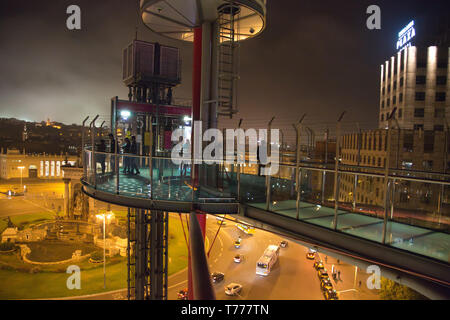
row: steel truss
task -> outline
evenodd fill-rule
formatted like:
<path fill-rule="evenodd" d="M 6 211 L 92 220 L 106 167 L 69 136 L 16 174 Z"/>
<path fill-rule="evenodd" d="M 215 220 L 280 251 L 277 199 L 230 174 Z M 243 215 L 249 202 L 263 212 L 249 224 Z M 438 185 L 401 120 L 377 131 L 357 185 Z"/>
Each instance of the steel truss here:
<path fill-rule="evenodd" d="M 168 212 L 153 210 L 154 211 L 132 208 L 128 208 L 128 245 L 127 249 L 128 265 L 127 271 L 128 277 L 127 281 L 128 285 L 128 300 L 167 300 L 168 284 Z"/>

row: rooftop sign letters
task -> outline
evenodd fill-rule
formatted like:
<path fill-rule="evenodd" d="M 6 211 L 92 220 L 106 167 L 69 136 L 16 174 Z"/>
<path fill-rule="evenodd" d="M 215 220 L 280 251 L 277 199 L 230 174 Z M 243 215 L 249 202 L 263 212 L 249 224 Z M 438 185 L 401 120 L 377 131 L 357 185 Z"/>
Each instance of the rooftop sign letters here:
<path fill-rule="evenodd" d="M 412 45 L 410 43 L 411 39 L 415 37 L 416 34 L 415 29 L 414 21 L 411 21 L 410 23 L 399 32 L 396 46 L 397 50 L 402 50 L 404 47 Z"/>

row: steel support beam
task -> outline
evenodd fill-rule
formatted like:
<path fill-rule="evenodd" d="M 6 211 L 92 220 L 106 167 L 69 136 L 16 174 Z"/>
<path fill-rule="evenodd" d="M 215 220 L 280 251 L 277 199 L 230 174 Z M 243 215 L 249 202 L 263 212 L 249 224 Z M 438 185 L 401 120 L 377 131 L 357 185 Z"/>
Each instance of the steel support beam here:
<path fill-rule="evenodd" d="M 212 287 L 207 259 L 204 244 L 204 237 L 197 217 L 199 216 L 194 212 L 189 213 L 189 239 L 191 259 L 193 286 L 193 298 L 196 300 L 215 300 L 215 293 Z"/>

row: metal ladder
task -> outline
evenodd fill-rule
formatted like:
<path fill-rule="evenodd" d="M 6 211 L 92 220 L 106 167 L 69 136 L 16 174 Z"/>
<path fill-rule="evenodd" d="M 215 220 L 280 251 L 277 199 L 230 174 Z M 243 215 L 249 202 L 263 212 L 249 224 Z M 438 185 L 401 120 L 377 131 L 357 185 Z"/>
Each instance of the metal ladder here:
<path fill-rule="evenodd" d="M 239 49 L 239 42 L 236 41 L 236 34 L 239 38 L 239 30 L 235 30 L 235 17 L 238 16 L 240 11 L 239 6 L 235 5 L 233 1 L 228 1 L 218 8 L 218 41 L 219 39 L 218 48 L 218 105 L 217 112 L 218 116 L 227 116 L 230 118 L 237 112 L 235 100 L 236 96 L 236 81 L 239 77 L 238 72 L 238 65 L 237 61 L 239 57 L 237 50 Z"/>

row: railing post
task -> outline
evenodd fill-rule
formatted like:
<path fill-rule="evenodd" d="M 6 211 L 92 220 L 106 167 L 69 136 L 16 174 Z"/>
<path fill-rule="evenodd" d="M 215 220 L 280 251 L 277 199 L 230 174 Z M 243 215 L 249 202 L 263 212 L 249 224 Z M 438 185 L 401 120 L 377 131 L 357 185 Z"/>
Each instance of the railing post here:
<path fill-rule="evenodd" d="M 99 115 L 97 115 L 92 121 L 90 124 L 91 136 L 91 140 L 92 158 L 92 163 L 94 179 L 94 187 L 96 190 L 96 174 L 97 164 L 95 156 L 95 122 Z"/>
<path fill-rule="evenodd" d="M 84 175 L 86 179 L 87 177 L 87 169 L 85 165 L 85 159 L 86 155 L 85 150 L 85 122 L 88 120 L 89 116 L 88 116 L 83 120 L 82 125 L 82 136 L 81 155 L 81 159 Z"/>
<path fill-rule="evenodd" d="M 298 167 L 299 173 L 298 171 L 296 177 L 298 180 L 297 187 L 297 191 L 296 208 L 296 220 L 299 220 L 300 209 L 301 195 L 301 190 L 302 172 L 302 168 Z"/>
<path fill-rule="evenodd" d="M 270 204 L 271 198 L 270 189 L 271 177 L 268 173 L 266 176 L 266 207 L 266 211 L 269 211 L 270 209 Z"/>
<path fill-rule="evenodd" d="M 297 124 L 293 124 L 293 126 L 296 131 L 296 182 L 295 180 L 296 185 L 296 189 L 297 193 L 296 198 L 296 218 L 298 221 L 299 217 L 300 210 L 301 192 L 301 186 L 300 188 L 301 180 L 301 174 L 302 174 L 300 166 L 300 156 L 301 148 L 300 150 L 301 142 L 301 124 L 306 114 L 303 114 L 299 121 L 298 120 Z"/>
<path fill-rule="evenodd" d="M 333 229 L 337 229 L 337 216 L 338 212 L 339 192 L 339 169 L 340 147 L 340 137 L 341 125 L 341 121 L 345 113 L 345 110 L 340 116 L 337 122 L 336 142 L 335 163 L 335 169 L 334 190 L 334 197 L 335 203 L 334 210 Z"/>
<path fill-rule="evenodd" d="M 153 146 L 154 148 L 153 141 L 153 121 L 152 116 L 150 116 L 149 131 L 150 140 L 149 157 L 149 166 L 150 186 L 150 199 L 153 199 L 153 191 L 154 187 L 153 182 Z"/>
<path fill-rule="evenodd" d="M 358 180 L 358 176 L 356 173 L 354 177 L 354 181 L 353 198 L 352 205 L 353 211 L 356 211 L 356 196 Z"/>
<path fill-rule="evenodd" d="M 115 166 L 114 170 L 116 175 L 116 194 L 119 194 L 120 190 L 120 183 L 119 174 L 120 176 L 119 167 L 119 160 L 118 151 L 119 153 L 118 146 L 117 126 L 116 124 L 114 127 L 114 140 L 115 138 L 114 149 Z"/>
<path fill-rule="evenodd" d="M 321 204 L 324 205 L 325 199 L 325 193 L 326 175 L 326 170 L 322 171 L 322 177 L 321 196 Z M 326 131 L 325 148 L 325 149 L 324 168 L 326 169 L 327 168 L 328 158 L 328 141 L 329 131 L 327 127 Z"/>
<path fill-rule="evenodd" d="M 241 169 L 240 162 L 240 158 L 239 160 L 240 155 L 238 152 L 236 157 L 237 161 L 237 197 L 239 204 L 241 199 L 240 196 L 240 192 L 241 188 L 240 181 L 241 183 L 240 177 Z M 242 117 L 239 121 L 238 128 L 239 130 L 241 127 L 241 125 L 243 120 Z M 238 144 L 238 138 L 235 139 L 237 140 L 236 147 Z M 245 154 L 244 156 L 244 163 L 245 161 Z M 250 164 L 250 161 L 249 162 Z"/>
<path fill-rule="evenodd" d="M 357 158 L 357 162 L 358 170 L 360 170 L 359 165 L 360 167 L 360 161 L 361 155 L 360 157 L 361 149 L 361 145 L 362 135 L 361 130 L 359 126 L 359 123 L 357 123 L 358 132 L 357 135 L 357 145 L 358 149 Z M 353 194 L 353 204 L 352 202 L 353 211 L 356 211 L 356 197 L 358 181 L 358 174 L 355 174 L 355 178 Z"/>
<path fill-rule="evenodd" d="M 266 211 L 269 211 L 270 209 L 271 194 L 270 190 L 271 190 L 270 186 L 271 180 L 271 174 L 267 174 L 266 177 Z M 271 149 L 271 125 L 275 117 L 272 117 L 268 124 L 267 140 L 266 155 L 266 161 L 269 156 L 268 154 L 268 150 Z"/>
<path fill-rule="evenodd" d="M 382 240 L 383 245 L 386 240 L 387 228 L 387 224 L 389 208 L 389 203 L 390 199 L 389 194 L 389 176 L 391 145 L 391 122 L 397 108 L 395 107 L 390 115 L 388 119 L 387 139 L 386 148 L 386 161 L 384 179 L 384 218 L 383 223 Z"/>
<path fill-rule="evenodd" d="M 395 187 L 396 179 L 393 179 L 392 184 L 390 200 L 390 215 L 391 219 L 393 219 L 394 209 L 395 190 Z"/>

